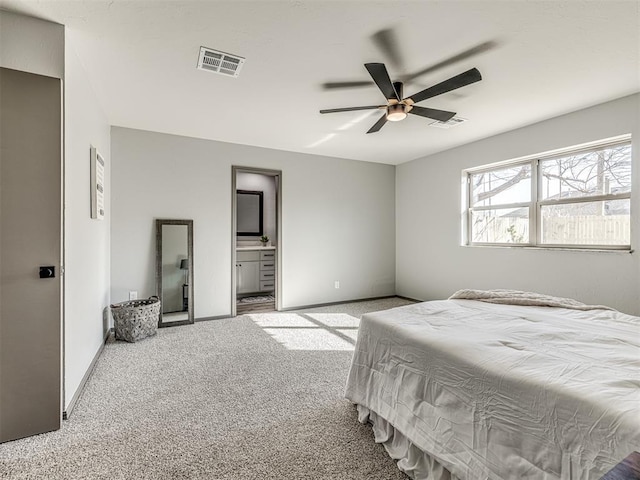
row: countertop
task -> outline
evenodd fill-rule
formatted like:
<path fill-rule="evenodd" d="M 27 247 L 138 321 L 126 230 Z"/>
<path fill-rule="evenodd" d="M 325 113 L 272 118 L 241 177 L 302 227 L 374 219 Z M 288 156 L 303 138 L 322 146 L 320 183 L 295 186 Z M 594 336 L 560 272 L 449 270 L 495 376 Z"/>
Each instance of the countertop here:
<path fill-rule="evenodd" d="M 236 251 L 240 251 L 261 250 L 274 250 L 277 248 L 274 246 L 263 246 L 258 245 L 254 246 L 241 246 L 243 247 L 238 246 L 236 247 Z"/>

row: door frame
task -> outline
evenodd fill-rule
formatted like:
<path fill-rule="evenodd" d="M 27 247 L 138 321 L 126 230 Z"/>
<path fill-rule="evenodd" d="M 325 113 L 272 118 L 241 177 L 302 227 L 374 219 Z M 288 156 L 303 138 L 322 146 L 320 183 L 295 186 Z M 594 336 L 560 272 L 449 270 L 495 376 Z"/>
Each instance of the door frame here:
<path fill-rule="evenodd" d="M 282 224 L 282 171 L 278 170 L 232 165 L 231 200 L 231 266 L 231 316 L 236 317 L 236 306 L 237 298 L 236 285 L 237 281 L 236 264 L 237 253 L 236 249 L 237 243 L 236 233 L 237 227 L 237 206 L 236 195 L 237 173 L 251 173 L 269 176 L 276 178 L 276 228 L 277 234 L 276 257 L 276 286 L 275 307 L 276 311 L 280 311 L 282 303 L 282 253 L 283 249 Z"/>

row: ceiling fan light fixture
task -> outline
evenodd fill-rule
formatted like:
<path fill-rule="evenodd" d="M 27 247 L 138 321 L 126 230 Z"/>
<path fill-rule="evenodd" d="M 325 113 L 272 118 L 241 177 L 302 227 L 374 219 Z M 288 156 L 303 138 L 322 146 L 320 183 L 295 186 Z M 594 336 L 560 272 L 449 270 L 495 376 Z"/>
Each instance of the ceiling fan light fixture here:
<path fill-rule="evenodd" d="M 386 119 L 393 122 L 400 121 L 406 118 L 407 114 L 405 110 L 405 106 L 401 104 L 394 105 L 389 105 L 387 108 L 387 115 Z"/>

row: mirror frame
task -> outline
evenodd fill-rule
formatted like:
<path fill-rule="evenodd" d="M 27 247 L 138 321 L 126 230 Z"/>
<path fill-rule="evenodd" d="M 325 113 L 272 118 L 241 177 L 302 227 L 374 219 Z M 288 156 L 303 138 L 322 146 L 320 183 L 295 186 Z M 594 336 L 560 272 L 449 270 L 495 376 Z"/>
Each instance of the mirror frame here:
<path fill-rule="evenodd" d="M 237 198 L 239 194 L 240 195 L 246 195 L 257 196 L 259 200 L 259 232 L 243 231 L 236 231 L 236 236 L 262 236 L 264 232 L 264 202 L 263 197 L 264 193 L 262 191 L 242 190 L 236 190 L 236 206 L 238 202 Z M 237 229 L 237 222 L 236 227 Z"/>
<path fill-rule="evenodd" d="M 188 319 L 171 322 L 163 323 L 163 319 L 162 308 L 160 308 L 158 323 L 158 328 L 190 324 L 194 324 L 193 269 L 194 262 L 193 259 L 193 220 L 171 219 L 155 219 L 156 229 L 156 294 L 162 302 L 162 229 L 164 225 L 187 225 L 187 238 L 188 248 L 187 250 L 189 267 L 187 276 L 188 286 Z"/>

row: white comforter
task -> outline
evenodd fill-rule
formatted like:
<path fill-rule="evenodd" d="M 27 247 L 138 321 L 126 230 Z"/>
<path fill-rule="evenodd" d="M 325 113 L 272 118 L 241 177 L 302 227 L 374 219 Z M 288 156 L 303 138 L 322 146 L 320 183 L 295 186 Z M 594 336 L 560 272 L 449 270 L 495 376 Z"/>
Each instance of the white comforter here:
<path fill-rule="evenodd" d="M 447 300 L 421 303 L 363 316 L 346 389 L 346 398 L 377 413 L 461 480 L 495 479 L 578 480 L 597 479 L 632 451 L 640 449 L 640 319 L 611 310 L 582 311 L 557 308 L 491 304 L 472 300 Z"/>

